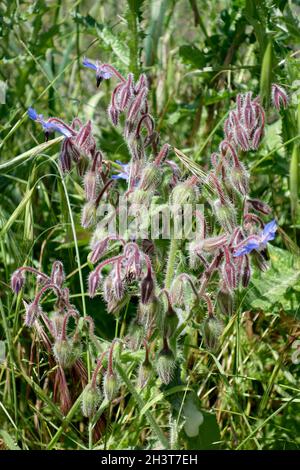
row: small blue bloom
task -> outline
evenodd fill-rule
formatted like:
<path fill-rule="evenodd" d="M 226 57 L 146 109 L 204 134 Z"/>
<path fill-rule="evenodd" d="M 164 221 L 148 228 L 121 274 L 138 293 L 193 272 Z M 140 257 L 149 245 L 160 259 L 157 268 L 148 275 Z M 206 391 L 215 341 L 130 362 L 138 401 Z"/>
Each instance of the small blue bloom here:
<path fill-rule="evenodd" d="M 48 133 L 58 132 L 66 137 L 70 137 L 72 135 L 70 131 L 66 128 L 54 122 L 49 121 L 49 120 L 45 121 L 42 114 L 37 114 L 36 110 L 30 107 L 27 112 L 30 119 L 31 119 L 38 122 L 42 125 L 44 131 Z"/>
<path fill-rule="evenodd" d="M 84 66 L 90 68 L 94 70 L 97 70 L 97 68 L 95 64 L 91 63 L 88 59 L 84 58 L 82 63 L 83 63 Z"/>
<path fill-rule="evenodd" d="M 116 160 L 116 164 L 117 163 L 121 166 L 122 170 L 118 171 L 118 174 L 114 175 L 112 175 L 111 179 L 121 179 L 128 180 L 129 178 L 130 166 L 129 164 L 125 164 L 121 162 L 118 160 Z"/>
<path fill-rule="evenodd" d="M 233 256 L 237 257 L 240 256 L 245 255 L 249 253 L 254 250 L 261 250 L 266 248 L 268 242 L 274 239 L 277 228 L 277 222 L 274 220 L 266 224 L 264 228 L 258 236 L 254 235 L 250 236 L 241 244 L 239 248 L 236 249 Z"/>
<path fill-rule="evenodd" d="M 100 84 L 103 79 L 109 79 L 112 77 L 112 73 L 108 68 L 108 66 L 98 61 L 97 60 L 95 65 L 86 58 L 84 58 L 82 63 L 85 67 L 93 69 L 96 73 L 97 86 L 98 88 Z"/>

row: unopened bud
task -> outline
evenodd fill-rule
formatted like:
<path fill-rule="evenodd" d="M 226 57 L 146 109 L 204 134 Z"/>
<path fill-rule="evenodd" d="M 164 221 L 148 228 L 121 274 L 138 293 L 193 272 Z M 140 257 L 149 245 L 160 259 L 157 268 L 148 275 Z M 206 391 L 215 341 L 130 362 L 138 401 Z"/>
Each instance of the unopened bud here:
<path fill-rule="evenodd" d="M 60 288 L 62 285 L 65 279 L 64 269 L 63 268 L 63 264 L 59 261 L 55 261 L 52 266 L 51 278 L 51 282 Z"/>
<path fill-rule="evenodd" d="M 95 414 L 96 413 L 102 399 L 102 395 L 100 389 L 92 384 L 87 384 L 82 394 L 82 412 L 85 417 L 92 418 Z"/>
<path fill-rule="evenodd" d="M 204 340 L 206 347 L 213 351 L 217 349 L 219 343 L 219 339 L 223 331 L 223 323 L 218 318 L 214 316 L 210 316 L 205 320 L 203 330 L 204 336 Z"/>
<path fill-rule="evenodd" d="M 108 114 L 111 121 L 114 126 L 117 126 L 119 121 L 119 112 L 114 106 L 110 105 L 108 109 Z"/>
<path fill-rule="evenodd" d="M 289 102 L 288 96 L 284 88 L 276 84 L 272 84 L 272 102 L 275 108 L 279 111 L 282 106 L 285 109 L 288 105 L 288 100 Z"/>
<path fill-rule="evenodd" d="M 222 288 L 218 293 L 217 298 L 217 302 L 222 314 L 230 316 L 232 316 L 233 312 L 233 308 L 234 304 L 233 300 L 233 296 L 231 292 L 225 287 L 226 288 Z"/>
<path fill-rule="evenodd" d="M 222 204 L 220 200 L 219 199 L 215 201 L 214 200 L 213 207 L 214 211 L 217 218 L 221 226 L 227 231 L 231 232 L 234 228 L 236 225 L 236 219 L 235 210 L 231 202 L 227 201 L 226 200 L 226 204 Z"/>
<path fill-rule="evenodd" d="M 158 188 L 161 182 L 162 178 L 162 174 L 161 170 L 157 164 L 153 163 L 149 163 L 143 170 L 142 172 L 141 179 L 139 183 L 139 189 L 143 190 L 144 191 L 153 191 Z"/>
<path fill-rule="evenodd" d="M 41 308 L 39 304 L 34 301 L 33 302 L 28 304 L 28 303 L 23 300 L 23 302 L 25 309 L 25 315 L 24 322 L 25 326 L 31 327 L 36 319 L 37 319 L 41 312 Z"/>
<path fill-rule="evenodd" d="M 153 368 L 151 364 L 148 360 L 145 360 L 140 366 L 139 368 L 137 380 L 137 384 L 140 389 L 144 388 L 149 381 L 153 373 Z"/>
<path fill-rule="evenodd" d="M 174 206 L 178 205 L 191 204 L 196 202 L 197 196 L 197 189 L 194 183 L 189 180 L 186 181 L 178 184 L 173 188 L 170 198 L 171 196 L 171 202 Z"/>
<path fill-rule="evenodd" d="M 143 304 L 147 304 L 152 298 L 154 294 L 154 288 L 155 286 L 152 273 L 151 270 L 148 270 L 146 276 L 142 279 L 141 284 L 141 301 Z"/>
<path fill-rule="evenodd" d="M 92 201 L 94 200 L 96 196 L 97 178 L 95 171 L 91 170 L 89 170 L 85 173 L 84 178 L 84 186 L 86 198 L 87 201 Z"/>
<path fill-rule="evenodd" d="M 173 352 L 172 352 L 170 348 L 165 345 L 164 347 L 159 353 L 156 366 L 159 377 L 164 384 L 169 384 L 173 377 L 176 365 L 176 359 Z"/>
<path fill-rule="evenodd" d="M 25 281 L 25 276 L 23 271 L 17 270 L 13 273 L 13 274 L 11 278 L 11 289 L 17 294 L 19 293 L 23 286 Z"/>
<path fill-rule="evenodd" d="M 89 278 L 88 284 L 89 286 L 89 295 L 92 299 L 94 297 L 96 292 L 99 287 L 100 282 L 101 280 L 101 276 L 98 270 L 96 269 L 90 273 Z"/>
<path fill-rule="evenodd" d="M 269 215 L 272 212 L 270 207 L 265 203 L 257 199 L 247 199 L 247 203 L 249 203 L 253 208 L 255 210 L 265 215 Z"/>
<path fill-rule="evenodd" d="M 74 363 L 80 356 L 81 352 L 80 343 L 75 343 L 71 340 L 67 339 L 57 339 L 54 344 L 53 349 L 53 353 L 56 360 L 59 365 L 63 368 L 70 368 Z"/>
<path fill-rule="evenodd" d="M 103 390 L 105 398 L 109 401 L 112 401 L 113 399 L 116 395 L 119 389 L 119 383 L 118 378 L 114 372 L 108 372 L 104 375 L 103 384 Z"/>
<path fill-rule="evenodd" d="M 83 207 L 81 219 L 81 223 L 82 227 L 87 228 L 94 223 L 95 223 L 96 217 L 96 209 L 94 201 L 88 201 Z"/>

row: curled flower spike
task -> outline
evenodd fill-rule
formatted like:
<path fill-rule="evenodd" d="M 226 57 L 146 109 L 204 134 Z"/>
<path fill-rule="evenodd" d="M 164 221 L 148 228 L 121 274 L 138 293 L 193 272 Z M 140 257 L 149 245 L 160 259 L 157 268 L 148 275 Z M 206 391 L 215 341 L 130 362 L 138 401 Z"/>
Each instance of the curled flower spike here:
<path fill-rule="evenodd" d="M 272 98 L 272 102 L 275 108 L 279 111 L 283 106 L 284 110 L 288 105 L 289 100 L 286 92 L 283 87 L 280 86 L 276 84 L 272 84 L 272 90 L 271 94 Z"/>
<path fill-rule="evenodd" d="M 268 242 L 274 239 L 277 228 L 277 223 L 274 219 L 266 225 L 259 235 L 252 235 L 247 238 L 241 243 L 237 246 L 234 252 L 233 256 L 236 257 L 248 254 L 249 253 L 254 250 L 261 250 L 266 248 Z"/>

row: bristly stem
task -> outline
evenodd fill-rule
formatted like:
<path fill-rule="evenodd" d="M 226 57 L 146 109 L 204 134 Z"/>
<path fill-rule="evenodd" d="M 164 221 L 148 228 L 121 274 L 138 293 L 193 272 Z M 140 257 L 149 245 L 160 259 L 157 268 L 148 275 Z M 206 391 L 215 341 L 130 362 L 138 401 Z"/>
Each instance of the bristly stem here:
<path fill-rule="evenodd" d="M 165 288 L 168 289 L 170 288 L 172 281 L 174 277 L 175 268 L 176 254 L 178 246 L 178 240 L 174 238 L 170 241 L 168 260 L 166 273 L 165 280 Z"/>

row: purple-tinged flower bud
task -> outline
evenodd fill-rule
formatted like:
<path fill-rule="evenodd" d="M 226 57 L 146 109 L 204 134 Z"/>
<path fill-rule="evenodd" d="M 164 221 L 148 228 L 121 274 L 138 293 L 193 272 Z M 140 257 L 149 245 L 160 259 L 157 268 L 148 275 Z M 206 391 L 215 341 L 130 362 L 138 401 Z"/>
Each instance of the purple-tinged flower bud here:
<path fill-rule="evenodd" d="M 95 171 L 91 170 L 89 170 L 85 173 L 84 178 L 84 186 L 86 198 L 87 201 L 92 201 L 96 198 L 97 178 Z"/>
<path fill-rule="evenodd" d="M 89 295 L 92 299 L 94 297 L 96 292 L 99 287 L 101 279 L 101 275 L 97 269 L 97 267 L 95 270 L 90 273 L 88 282 L 89 288 Z"/>
<path fill-rule="evenodd" d="M 176 366 L 176 358 L 174 354 L 171 349 L 170 349 L 166 340 L 164 340 L 164 345 L 163 349 L 159 352 L 156 364 L 157 371 L 160 379 L 164 384 L 168 385 L 173 377 Z"/>
<path fill-rule="evenodd" d="M 142 172 L 141 177 L 139 184 L 139 189 L 143 190 L 144 191 L 153 191 L 158 188 L 162 180 L 162 174 L 161 170 L 157 164 L 153 163 L 148 163 L 150 164 L 146 165 Z"/>
<path fill-rule="evenodd" d="M 168 156 L 169 152 L 171 148 L 172 147 L 168 144 L 164 144 L 159 153 L 156 157 L 155 160 L 155 164 L 158 165 L 159 165 L 165 161 L 165 160 Z"/>
<path fill-rule="evenodd" d="M 25 313 L 24 322 L 25 326 L 31 327 L 34 323 L 37 318 L 38 318 L 42 311 L 40 305 L 34 301 L 33 302 L 28 304 L 27 302 L 23 300 L 23 302 L 25 309 Z"/>
<path fill-rule="evenodd" d="M 141 74 L 134 88 L 134 91 L 136 95 L 138 94 L 143 87 L 147 87 L 148 89 L 148 83 L 147 78 L 145 74 Z"/>
<path fill-rule="evenodd" d="M 112 301 L 114 297 L 113 285 L 113 281 L 111 276 L 109 274 L 105 279 L 103 283 L 103 297 L 106 303 L 108 303 Z"/>
<path fill-rule="evenodd" d="M 265 203 L 257 199 L 247 199 L 247 203 L 249 203 L 253 208 L 255 210 L 265 215 L 269 215 L 272 211 L 270 207 Z"/>
<path fill-rule="evenodd" d="M 64 269 L 63 268 L 63 264 L 59 261 L 55 261 L 52 266 L 51 277 L 51 282 L 60 288 L 62 285 L 65 279 Z"/>
<path fill-rule="evenodd" d="M 100 240 L 96 243 L 95 244 L 92 251 L 89 256 L 89 261 L 94 264 L 97 262 L 106 251 L 108 247 L 109 239 L 109 237 L 107 237 L 102 240 Z"/>
<path fill-rule="evenodd" d="M 243 151 L 247 151 L 250 150 L 250 143 L 248 139 L 247 133 L 243 126 L 242 125 L 238 125 L 235 129 L 234 137 L 237 145 L 240 146 Z"/>
<path fill-rule="evenodd" d="M 203 336 L 205 344 L 207 348 L 213 351 L 216 351 L 218 347 L 219 341 L 219 339 L 223 331 L 224 327 L 222 321 L 217 318 L 218 317 L 213 316 L 209 316 L 205 321 L 203 327 Z"/>
<path fill-rule="evenodd" d="M 24 272 L 20 270 L 16 270 L 13 274 L 11 278 L 11 289 L 17 294 L 20 292 L 25 282 L 25 277 Z"/>
<path fill-rule="evenodd" d="M 112 287 L 115 299 L 118 301 L 122 300 L 123 299 L 125 290 L 124 289 L 124 284 L 120 276 L 116 274 L 112 279 Z"/>
<path fill-rule="evenodd" d="M 249 92 L 246 94 L 244 106 L 242 113 L 242 119 L 247 130 L 250 132 L 253 128 L 255 120 L 255 108 L 251 102 L 252 92 Z"/>
<path fill-rule="evenodd" d="M 88 201 L 83 207 L 81 218 L 81 224 L 83 228 L 87 228 L 96 222 L 96 212 L 95 201 Z"/>
<path fill-rule="evenodd" d="M 150 268 L 149 270 L 148 268 L 146 276 L 142 279 L 141 284 L 141 303 L 146 304 L 153 299 L 155 284 L 154 282 L 153 275 Z"/>
<path fill-rule="evenodd" d="M 223 277 L 225 284 L 229 290 L 234 290 L 237 286 L 237 275 L 236 268 L 232 261 L 231 262 L 229 251 L 227 247 L 224 247 L 225 261 L 222 269 Z"/>
<path fill-rule="evenodd" d="M 257 150 L 258 147 L 260 142 L 263 135 L 263 131 L 259 126 L 254 132 L 251 143 L 251 147 L 253 150 Z"/>
<path fill-rule="evenodd" d="M 249 257 L 250 256 L 246 255 L 242 257 L 242 264 L 243 262 L 242 271 L 242 286 L 246 288 L 249 284 L 251 276 L 251 271 Z"/>
<path fill-rule="evenodd" d="M 130 73 L 128 76 L 127 82 L 120 88 L 118 95 L 118 107 L 121 112 L 125 110 L 127 107 L 132 96 L 133 92 L 133 75 Z"/>
<path fill-rule="evenodd" d="M 65 139 L 62 144 L 61 150 L 59 158 L 61 168 L 64 173 L 70 171 L 71 169 L 71 163 L 72 161 L 70 149 L 70 143 L 69 139 Z"/>
<path fill-rule="evenodd" d="M 91 384 L 87 384 L 83 392 L 82 397 L 82 412 L 85 417 L 92 418 L 96 413 L 102 399 L 102 394 L 98 386 L 96 385 Z"/>
<path fill-rule="evenodd" d="M 108 108 L 108 114 L 111 121 L 114 126 L 117 126 L 119 121 L 119 111 L 112 105 L 111 104 Z"/>
<path fill-rule="evenodd" d="M 71 340 L 58 338 L 55 342 L 53 348 L 53 353 L 56 361 L 63 369 L 70 368 L 81 355 L 81 350 L 80 343 L 75 343 Z"/>
<path fill-rule="evenodd" d="M 272 102 L 275 108 L 279 111 L 283 106 L 284 110 L 288 105 L 289 99 L 287 94 L 283 87 L 280 86 L 276 84 L 272 84 Z"/>
<path fill-rule="evenodd" d="M 104 375 L 103 382 L 103 389 L 104 395 L 108 402 L 112 401 L 115 397 L 119 389 L 119 381 L 117 376 L 113 371 L 109 372 L 109 371 Z"/>

